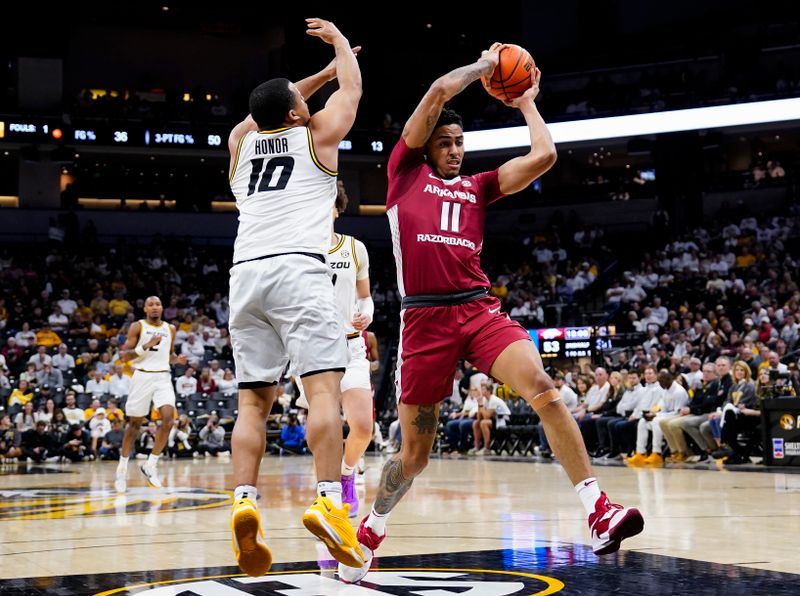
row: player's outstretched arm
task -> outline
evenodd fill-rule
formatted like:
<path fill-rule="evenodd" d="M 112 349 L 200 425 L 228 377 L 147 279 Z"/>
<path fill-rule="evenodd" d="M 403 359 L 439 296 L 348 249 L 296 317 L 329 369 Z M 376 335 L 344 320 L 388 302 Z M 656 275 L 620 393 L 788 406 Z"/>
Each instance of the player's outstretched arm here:
<path fill-rule="evenodd" d="M 347 39 L 332 22 L 317 18 L 307 19 L 308 27 L 307 33 L 333 45 L 336 54 L 335 65 L 339 88 L 327 101 L 324 109 L 316 113 L 311 119 L 309 125 L 312 131 L 320 158 L 323 163 L 333 164 L 336 160 L 338 145 L 352 127 L 355 120 L 357 109 L 362 93 L 362 79 L 357 59 Z"/>
<path fill-rule="evenodd" d="M 479 79 L 482 75 L 491 76 L 499 61 L 499 52 L 503 45 L 495 42 L 488 50 L 483 51 L 480 58 L 475 63 L 458 68 L 438 78 L 430 87 L 405 125 L 402 134 L 407 146 L 411 148 L 422 147 L 428 140 L 446 102 L 461 92 L 471 83 Z"/>
<path fill-rule="evenodd" d="M 300 93 L 306 101 L 325 84 L 337 78 L 336 63 L 337 61 L 335 57 L 324 69 L 314 74 L 295 83 L 295 85 Z M 361 46 L 352 47 L 352 53 L 356 56 L 361 49 Z"/>
<path fill-rule="evenodd" d="M 503 194 L 511 194 L 521 191 L 546 172 L 555 164 L 557 156 L 556 149 L 549 131 L 538 110 L 534 101 L 539 91 L 539 85 L 541 73 L 537 67 L 531 74 L 532 86 L 522 96 L 505 102 L 507 106 L 516 108 L 521 111 L 529 129 L 531 140 L 531 148 L 528 154 L 512 159 L 501 166 L 498 171 L 498 178 L 500 189 Z"/>

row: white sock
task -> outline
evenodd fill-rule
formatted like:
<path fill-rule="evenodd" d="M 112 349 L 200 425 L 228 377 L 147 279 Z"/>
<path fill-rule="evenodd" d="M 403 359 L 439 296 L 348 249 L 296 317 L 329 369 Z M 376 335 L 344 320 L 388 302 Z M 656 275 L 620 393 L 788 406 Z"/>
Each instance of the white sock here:
<path fill-rule="evenodd" d="M 258 491 L 255 486 L 247 485 L 240 485 L 235 488 L 234 495 L 234 501 L 238 501 L 243 498 L 248 498 L 255 502 L 257 501 Z"/>
<path fill-rule="evenodd" d="M 601 496 L 600 488 L 596 478 L 591 477 L 575 485 L 575 489 L 579 496 L 588 514 L 591 514 L 595 512 L 595 506 L 597 501 Z"/>
<path fill-rule="evenodd" d="M 151 453 L 148 457 L 146 464 L 149 467 L 154 468 L 157 466 L 159 459 L 161 455 L 156 455 Z"/>
<path fill-rule="evenodd" d="M 344 476 L 350 476 L 354 473 L 355 467 L 355 466 L 352 467 L 347 465 L 344 460 L 342 461 L 341 474 Z"/>
<path fill-rule="evenodd" d="M 317 494 L 320 496 L 324 496 L 329 498 L 336 508 L 342 508 L 342 489 L 341 482 L 318 482 L 317 487 Z"/>
<path fill-rule="evenodd" d="M 117 469 L 117 473 L 122 474 L 127 474 L 127 470 L 129 459 L 128 457 L 122 457 L 121 455 L 118 465 Z"/>
<path fill-rule="evenodd" d="M 373 507 L 365 525 L 373 531 L 377 536 L 381 536 L 385 534 L 385 527 L 388 520 L 389 513 L 383 514 L 378 514 Z"/>

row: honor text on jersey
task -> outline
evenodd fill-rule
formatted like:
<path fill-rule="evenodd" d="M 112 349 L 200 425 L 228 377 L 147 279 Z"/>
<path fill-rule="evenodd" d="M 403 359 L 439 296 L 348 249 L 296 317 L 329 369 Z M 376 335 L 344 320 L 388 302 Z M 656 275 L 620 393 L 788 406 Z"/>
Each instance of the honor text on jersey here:
<path fill-rule="evenodd" d="M 258 139 L 255 143 L 254 147 L 255 151 L 255 155 L 262 155 L 278 153 L 285 153 L 289 151 L 288 142 L 288 138 L 266 138 L 262 139 Z"/>

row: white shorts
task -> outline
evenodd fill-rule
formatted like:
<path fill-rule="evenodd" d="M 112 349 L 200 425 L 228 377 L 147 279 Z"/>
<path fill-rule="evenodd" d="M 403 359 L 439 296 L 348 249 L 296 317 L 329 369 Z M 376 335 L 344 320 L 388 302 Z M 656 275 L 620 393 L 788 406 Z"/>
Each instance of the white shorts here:
<path fill-rule="evenodd" d="M 129 417 L 145 417 L 151 413 L 151 403 L 158 409 L 166 405 L 175 407 L 176 400 L 170 372 L 146 372 L 137 370 L 133 373 L 131 388 L 125 406 L 125 414 Z"/>
<path fill-rule="evenodd" d="M 348 360 L 344 333 L 335 302 L 331 270 L 326 264 L 306 255 L 288 254 L 238 264 L 231 267 L 230 292 L 230 313 L 229 328 L 239 388 L 257 388 L 274 384 L 280 379 L 289 361 L 299 376 L 328 371 L 344 371 Z"/>
<path fill-rule="evenodd" d="M 364 389 L 371 392 L 370 364 L 366 356 L 366 346 L 363 338 L 361 336 L 347 340 L 347 344 L 349 353 L 349 360 L 345 372 L 340 383 L 340 390 L 343 393 L 351 389 Z M 301 379 L 297 376 L 296 382 L 300 391 L 300 394 L 296 402 L 297 407 L 308 409 L 308 403 L 304 391 Z"/>

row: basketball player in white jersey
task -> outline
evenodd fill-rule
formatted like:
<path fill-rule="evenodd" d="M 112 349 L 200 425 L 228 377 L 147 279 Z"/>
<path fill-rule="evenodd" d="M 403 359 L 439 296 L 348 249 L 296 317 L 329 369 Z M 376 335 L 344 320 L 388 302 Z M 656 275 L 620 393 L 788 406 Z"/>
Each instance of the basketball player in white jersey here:
<path fill-rule="evenodd" d="M 355 484 L 355 470 L 373 435 L 373 410 L 370 368 L 364 331 L 373 320 L 374 308 L 370 290 L 368 254 L 365 245 L 353 237 L 336 233 L 332 228 L 327 260 L 332 271 L 336 302 L 346 335 L 349 357 L 345 373 L 341 381 L 342 405 L 349 428 L 349 433 L 345 443 L 341 468 L 342 498 L 344 503 L 350 504 L 349 516 L 354 518 L 358 514 L 359 502 Z M 334 223 L 347 206 L 348 199 L 344 190 L 340 188 L 332 214 Z M 302 378 L 296 375 L 296 380 L 301 392 L 296 405 L 308 409 Z"/>
<path fill-rule="evenodd" d="M 170 366 L 174 364 L 186 365 L 186 356 L 174 354 L 175 326 L 161 320 L 163 309 L 160 299 L 156 296 L 146 298 L 144 309 L 146 318 L 131 324 L 125 343 L 120 352 L 120 361 L 131 361 L 135 369 L 130 390 L 125 407 L 125 413 L 128 419 L 120 453 L 120 460 L 116 471 L 115 489 L 121 493 L 126 492 L 128 461 L 140 427 L 151 410 L 151 403 L 159 411 L 161 422 L 156 434 L 153 449 L 146 463 L 139 467 L 151 487 L 162 488 L 156 467 L 162 452 L 166 447 L 174 419 L 175 399 Z"/>
<path fill-rule="evenodd" d="M 230 331 L 239 389 L 239 413 L 232 436 L 235 495 L 231 519 L 233 549 L 241 570 L 255 577 L 269 570 L 272 558 L 261 529 L 256 487 L 260 462 L 265 451 L 266 421 L 276 395 L 276 386 L 289 360 L 304 383 L 310 407 L 307 422 L 307 440 L 314 457 L 318 497 L 302 517 L 305 527 L 325 543 L 334 558 L 346 565 L 364 560 L 348 518 L 348 506 L 342 504 L 341 469 L 342 439 L 340 382 L 349 358 L 345 335 L 336 307 L 331 272 L 326 262 L 331 230 L 330 218 L 336 195 L 336 170 L 339 144 L 353 125 L 361 93 L 361 77 L 356 57 L 347 40 L 332 23 L 319 19 L 307 19 L 308 33 L 334 46 L 336 60 L 320 73 L 296 83 L 275 78 L 256 87 L 250 95 L 250 115 L 232 130 L 228 143 L 231 152 L 230 183 L 240 213 L 230 283 Z M 311 117 L 305 99 L 335 76 L 340 88 L 330 96 L 324 108 Z"/>

